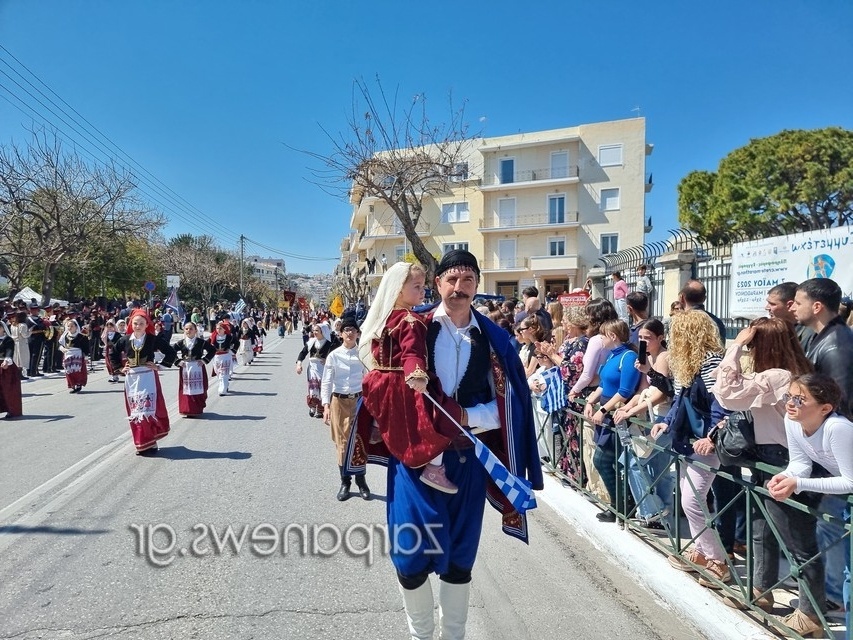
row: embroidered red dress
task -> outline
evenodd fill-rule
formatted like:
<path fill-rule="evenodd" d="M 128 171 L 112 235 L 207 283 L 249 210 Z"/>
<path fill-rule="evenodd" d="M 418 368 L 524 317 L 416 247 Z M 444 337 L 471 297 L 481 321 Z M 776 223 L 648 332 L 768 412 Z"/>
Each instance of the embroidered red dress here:
<path fill-rule="evenodd" d="M 428 373 L 426 358 L 426 337 L 427 327 L 421 316 L 407 309 L 396 309 L 391 312 L 379 340 L 372 340 L 372 354 L 378 366 L 365 375 L 362 386 L 364 405 L 377 424 L 385 446 L 389 453 L 409 467 L 416 468 L 426 464 L 450 445 L 451 439 L 438 432 L 437 427 L 447 433 L 453 433 L 453 428 L 442 413 L 423 395 L 411 389 L 405 382 L 411 378 L 428 378 L 427 392 L 445 405 L 445 398 L 437 377 Z M 454 416 L 458 421 L 461 412 L 457 405 Z"/>

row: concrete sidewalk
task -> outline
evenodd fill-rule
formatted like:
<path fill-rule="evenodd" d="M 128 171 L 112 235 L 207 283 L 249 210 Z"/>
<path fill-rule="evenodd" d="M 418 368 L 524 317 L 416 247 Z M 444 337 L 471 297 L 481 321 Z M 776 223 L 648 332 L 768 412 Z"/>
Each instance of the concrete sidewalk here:
<path fill-rule="evenodd" d="M 556 477 L 546 475 L 544 491 L 537 493 L 537 498 L 548 504 L 559 514 L 581 535 L 612 559 L 613 563 L 628 571 L 655 598 L 670 609 L 705 637 L 717 640 L 774 640 L 779 637 L 737 611 L 726 606 L 715 592 L 701 586 L 690 576 L 671 567 L 666 557 L 645 543 L 636 535 L 616 524 L 598 522 L 594 516 L 601 511 L 572 488 L 564 487 Z"/>

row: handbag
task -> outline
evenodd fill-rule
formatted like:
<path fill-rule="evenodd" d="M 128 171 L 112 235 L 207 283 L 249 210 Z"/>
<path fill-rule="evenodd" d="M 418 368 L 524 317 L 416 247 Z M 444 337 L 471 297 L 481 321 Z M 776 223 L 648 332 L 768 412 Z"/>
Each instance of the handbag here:
<path fill-rule="evenodd" d="M 710 434 L 711 439 L 714 444 L 716 452 L 723 466 L 753 467 L 758 460 L 758 455 L 755 442 L 754 419 L 750 411 L 735 411 L 728 416 L 724 423 Z"/>

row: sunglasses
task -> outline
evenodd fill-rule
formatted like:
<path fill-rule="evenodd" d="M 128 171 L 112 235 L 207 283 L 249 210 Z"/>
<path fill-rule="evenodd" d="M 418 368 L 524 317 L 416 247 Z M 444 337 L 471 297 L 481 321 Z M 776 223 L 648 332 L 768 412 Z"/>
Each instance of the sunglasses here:
<path fill-rule="evenodd" d="M 786 404 L 791 403 L 795 407 L 799 408 L 808 401 L 808 398 L 802 395 L 791 395 L 790 393 L 786 393 L 781 397 Z"/>

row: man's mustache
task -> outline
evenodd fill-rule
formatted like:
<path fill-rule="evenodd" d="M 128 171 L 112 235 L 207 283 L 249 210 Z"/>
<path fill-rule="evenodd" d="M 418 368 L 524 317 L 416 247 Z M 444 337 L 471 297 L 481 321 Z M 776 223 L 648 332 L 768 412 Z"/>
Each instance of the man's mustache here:
<path fill-rule="evenodd" d="M 448 297 L 451 299 L 469 299 L 471 296 L 461 291 L 455 291 Z"/>

